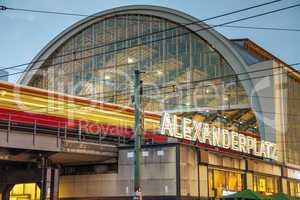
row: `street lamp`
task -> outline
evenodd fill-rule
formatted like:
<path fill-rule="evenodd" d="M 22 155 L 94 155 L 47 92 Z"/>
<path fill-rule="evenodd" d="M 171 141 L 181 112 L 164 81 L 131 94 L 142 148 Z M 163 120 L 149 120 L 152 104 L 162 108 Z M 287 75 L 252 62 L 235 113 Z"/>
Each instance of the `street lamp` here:
<path fill-rule="evenodd" d="M 134 111 L 134 121 L 134 172 L 134 196 L 139 198 L 142 194 L 141 189 L 141 146 L 143 135 L 143 121 L 144 123 L 143 117 L 144 117 L 142 112 L 141 109 L 142 104 L 141 103 L 141 97 L 143 92 L 142 87 L 142 82 L 140 79 L 140 73 L 142 73 L 138 70 L 135 70 L 134 73 Z"/>

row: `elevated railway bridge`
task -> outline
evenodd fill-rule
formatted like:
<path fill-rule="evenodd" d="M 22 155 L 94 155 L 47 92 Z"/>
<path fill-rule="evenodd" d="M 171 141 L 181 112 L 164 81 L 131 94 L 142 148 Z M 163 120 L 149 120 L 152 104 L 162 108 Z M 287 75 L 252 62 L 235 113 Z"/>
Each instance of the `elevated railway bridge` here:
<path fill-rule="evenodd" d="M 0 82 L 0 192 L 3 200 L 9 199 L 10 191 L 15 184 L 32 182 L 37 184 L 41 190 L 40 195 L 42 199 L 58 199 L 58 182 L 59 174 L 66 173 L 76 170 L 76 166 L 81 165 L 100 165 L 102 170 L 111 170 L 116 168 L 118 152 L 117 148 L 121 145 L 131 145 L 133 136 L 133 110 L 128 107 L 124 107 L 66 95 L 39 89 L 11 84 L 4 82 Z M 159 126 L 159 115 L 147 113 L 145 115 L 145 141 L 165 141 L 164 137 L 152 134 Z"/>

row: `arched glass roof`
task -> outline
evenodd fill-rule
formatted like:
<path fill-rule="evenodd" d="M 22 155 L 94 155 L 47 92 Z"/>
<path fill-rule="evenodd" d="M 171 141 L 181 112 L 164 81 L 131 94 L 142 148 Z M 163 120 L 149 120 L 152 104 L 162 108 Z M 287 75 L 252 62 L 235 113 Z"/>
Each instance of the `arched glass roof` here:
<path fill-rule="evenodd" d="M 252 84 L 246 72 L 247 64 L 230 42 L 212 29 L 206 29 L 207 25 L 200 23 L 182 26 L 197 20 L 195 18 L 180 12 L 165 8 L 149 6 L 129 6 L 105 11 L 94 15 L 98 17 L 88 18 L 77 23 L 60 34 L 43 49 L 33 61 L 32 65 L 28 67 L 28 72 L 21 78 L 20 83 L 74 95 L 82 96 L 108 102 L 124 105 L 131 105 L 133 74 L 134 70 L 138 69 L 145 72 L 142 77 L 144 84 L 144 109 L 150 111 L 158 111 L 169 110 L 173 111 L 204 110 L 214 109 L 223 110 L 252 107 L 249 103 L 248 94 L 252 94 Z M 259 102 L 253 101 L 255 107 L 259 106 Z M 34 62 L 42 59 L 46 61 L 42 62 Z"/>

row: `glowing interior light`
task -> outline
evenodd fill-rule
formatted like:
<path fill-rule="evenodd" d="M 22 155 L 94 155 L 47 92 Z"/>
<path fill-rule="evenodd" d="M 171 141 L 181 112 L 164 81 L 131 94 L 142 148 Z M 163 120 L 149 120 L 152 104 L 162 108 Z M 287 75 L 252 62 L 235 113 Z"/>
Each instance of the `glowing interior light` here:
<path fill-rule="evenodd" d="M 293 176 L 297 179 L 300 179 L 300 171 L 295 171 L 295 176 Z"/>
<path fill-rule="evenodd" d="M 105 75 L 105 80 L 110 80 L 111 77 L 109 75 Z"/>
<path fill-rule="evenodd" d="M 160 77 L 163 73 L 162 71 L 158 70 L 157 73 Z"/>
<path fill-rule="evenodd" d="M 129 57 L 128 58 L 128 62 L 129 64 L 134 62 L 134 59 Z"/>

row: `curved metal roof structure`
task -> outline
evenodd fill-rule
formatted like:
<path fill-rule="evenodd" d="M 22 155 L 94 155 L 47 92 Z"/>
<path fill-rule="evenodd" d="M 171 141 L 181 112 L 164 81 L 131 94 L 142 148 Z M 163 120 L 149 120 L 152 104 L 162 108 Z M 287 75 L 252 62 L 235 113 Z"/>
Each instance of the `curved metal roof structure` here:
<path fill-rule="evenodd" d="M 163 7 L 144 5 L 136 5 L 134 6 L 127 6 L 115 8 L 100 12 L 79 21 L 62 32 L 58 35 L 44 47 L 32 61 L 25 71 L 26 71 L 21 77 L 18 82 L 25 85 L 29 84 L 36 72 L 43 64 L 59 47 L 71 37 L 93 24 L 104 19 L 114 16 L 129 14 L 137 14 L 155 16 L 181 25 L 190 24 L 185 26 L 185 27 L 198 35 L 213 47 L 217 51 L 222 55 L 232 68 L 240 80 L 244 80 L 242 84 L 248 96 L 248 97 L 257 96 L 255 90 L 253 93 L 254 87 L 250 77 L 247 73 L 248 71 L 248 65 L 241 55 L 236 47 L 227 39 L 219 33 L 212 29 L 206 29 L 210 26 L 198 20 L 198 19 L 187 14 L 173 9 Z M 254 111 L 261 110 L 259 100 L 258 98 L 252 98 L 251 101 L 252 105 L 251 106 Z M 264 137 L 264 129 L 261 121 L 260 123 L 260 133 L 263 139 Z"/>

